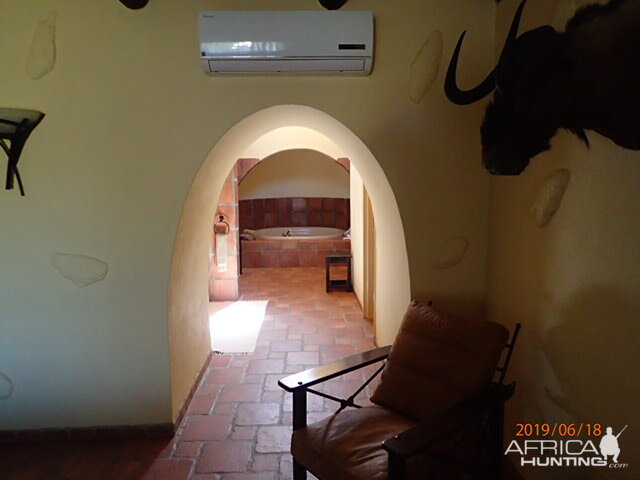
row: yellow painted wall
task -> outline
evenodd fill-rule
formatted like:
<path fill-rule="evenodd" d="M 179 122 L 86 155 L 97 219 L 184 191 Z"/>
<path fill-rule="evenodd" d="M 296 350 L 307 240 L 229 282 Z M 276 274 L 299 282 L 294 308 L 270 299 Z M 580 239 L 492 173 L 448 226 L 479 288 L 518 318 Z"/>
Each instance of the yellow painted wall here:
<path fill-rule="evenodd" d="M 0 367 L 17 385 L 12 399 L 0 401 L 1 428 L 22 428 L 164 422 L 172 419 L 207 354 L 202 302 L 207 292 L 206 281 L 199 290 L 188 282 L 170 304 L 167 299 L 172 254 L 180 260 L 191 243 L 181 244 L 176 230 L 190 185 L 207 154 L 226 131 L 247 116 L 266 107 L 284 104 L 309 105 L 333 116 L 354 132 L 370 148 L 393 188 L 405 230 L 413 296 L 432 300 L 461 314 L 479 315 L 484 295 L 488 180 L 479 167 L 478 125 L 481 107 L 460 108 L 449 104 L 442 95 L 440 79 L 419 106 L 410 102 L 407 92 L 409 65 L 424 39 L 436 28 L 444 33 L 446 59 L 461 28 L 474 25 L 461 74 L 472 83 L 481 78 L 492 61 L 494 2 L 477 0 L 435 1 L 350 0 L 349 9 L 372 9 L 376 17 L 376 54 L 374 70 L 370 77 L 207 77 L 201 70 L 198 57 L 197 10 L 265 8 L 249 0 L 192 1 L 151 0 L 145 10 L 129 11 L 116 1 L 72 2 L 61 0 L 0 0 L 0 42 L 1 74 L 0 105 L 41 109 L 47 116 L 27 144 L 20 167 L 28 194 L 22 199 L 14 192 L 2 192 L 0 251 Z M 53 72 L 38 81 L 29 80 L 24 68 L 33 30 L 51 9 L 57 11 L 57 63 Z M 109 275 L 104 281 L 79 289 L 60 277 L 48 263 L 52 251 L 88 254 L 109 262 Z M 433 270 L 428 263 L 429 250 L 449 236 L 463 234 L 472 241 L 464 261 L 450 270 Z M 314 1 L 276 0 L 268 6 L 277 9 L 320 9 Z M 182 353 L 173 360 L 173 409 L 171 405 L 167 311 L 173 320 L 172 350 Z M 376 328 L 384 343 L 392 340 L 399 318 Z M 179 260 L 172 273 L 177 280 L 200 266 Z M 396 262 L 397 246 L 384 244 L 380 262 Z M 179 221 L 189 226 L 189 214 Z"/>
<path fill-rule="evenodd" d="M 523 325 L 523 336 L 517 349 L 510 378 L 518 381 L 516 400 L 509 404 L 506 437 L 509 442 L 513 437 L 513 425 L 517 422 L 589 422 L 612 426 L 616 433 L 628 423 L 629 427 L 619 438 L 621 453 L 619 462 L 630 462 L 630 470 L 612 472 L 607 468 L 560 469 L 544 472 L 546 479 L 638 478 L 637 460 L 640 456 L 640 428 L 636 425 L 640 393 L 638 378 L 640 325 L 640 250 L 637 245 L 640 234 L 640 188 L 640 153 L 622 149 L 595 133 L 587 132 L 592 144 L 589 150 L 570 134 L 562 131 L 552 142 L 552 150 L 537 157 L 521 176 L 509 178 L 493 178 L 491 184 L 491 215 L 488 281 L 488 318 L 509 325 L 520 321 Z M 547 227 L 538 228 L 529 212 L 542 181 L 559 168 L 569 169 L 572 176 L 560 208 Z M 523 31 L 548 21 L 555 2 L 537 2 L 526 9 Z M 515 2 L 499 7 L 497 40 L 501 41 L 510 21 Z M 540 470 L 524 470 L 525 477 L 534 480 L 540 478 Z"/>
<path fill-rule="evenodd" d="M 350 203 L 351 235 L 352 267 L 352 279 L 354 291 L 362 306 L 364 290 L 364 264 L 363 209 L 363 184 L 362 179 L 356 167 L 351 164 L 350 177 Z"/>
<path fill-rule="evenodd" d="M 251 170 L 244 178 L 239 185 L 239 199 L 303 197 L 349 198 L 349 173 L 333 159 L 317 151 L 309 150 L 294 149 L 279 152 L 265 159 Z"/>

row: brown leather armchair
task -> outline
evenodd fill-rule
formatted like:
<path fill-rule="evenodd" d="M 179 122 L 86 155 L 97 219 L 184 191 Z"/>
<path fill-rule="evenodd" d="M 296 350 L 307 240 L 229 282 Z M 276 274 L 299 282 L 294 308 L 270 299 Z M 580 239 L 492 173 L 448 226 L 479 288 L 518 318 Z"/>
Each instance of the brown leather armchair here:
<path fill-rule="evenodd" d="M 278 384 L 293 395 L 293 431 L 291 452 L 293 456 L 294 480 L 304 480 L 308 470 L 322 480 L 415 480 L 483 478 L 497 480 L 502 476 L 504 403 L 513 395 L 515 384 L 507 385 L 503 382 L 519 330 L 518 323 L 510 341 L 508 329 L 496 323 L 469 320 L 447 314 L 413 300 L 409 306 L 394 344 L 351 356 L 333 363 L 283 378 Z M 344 400 L 313 388 L 318 384 L 381 361 L 382 365 L 355 393 Z M 339 402 L 341 407 L 335 415 L 310 425 L 306 421 L 307 392 Z M 361 407 L 353 401 L 380 371 L 383 375 L 371 398 L 372 406 Z"/>

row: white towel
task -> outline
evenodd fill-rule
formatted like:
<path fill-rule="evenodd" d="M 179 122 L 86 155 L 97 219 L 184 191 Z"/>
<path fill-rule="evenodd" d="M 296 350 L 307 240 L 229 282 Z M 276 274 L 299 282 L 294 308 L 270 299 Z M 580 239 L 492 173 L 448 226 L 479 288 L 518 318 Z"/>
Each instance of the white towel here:
<path fill-rule="evenodd" d="M 215 233 L 216 256 L 216 260 L 217 270 L 220 272 L 226 272 L 228 268 L 228 234 L 224 233 Z"/>

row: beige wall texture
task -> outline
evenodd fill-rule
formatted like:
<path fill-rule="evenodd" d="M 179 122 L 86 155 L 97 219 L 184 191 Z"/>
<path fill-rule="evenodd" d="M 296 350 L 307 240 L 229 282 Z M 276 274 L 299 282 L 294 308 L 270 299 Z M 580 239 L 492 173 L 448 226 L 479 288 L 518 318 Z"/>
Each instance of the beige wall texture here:
<path fill-rule="evenodd" d="M 518 382 L 516 398 L 509 406 L 506 439 L 512 440 L 515 422 L 537 422 L 598 423 L 613 427 L 614 433 L 629 425 L 619 439 L 621 451 L 619 461 L 630 463 L 629 469 L 612 472 L 607 468 L 544 469 L 545 478 L 559 479 L 638 478 L 637 460 L 640 456 L 640 429 L 637 424 L 640 387 L 638 379 L 640 324 L 640 250 L 637 245 L 640 234 L 640 188 L 640 153 L 621 149 L 606 139 L 590 131 L 591 150 L 565 131 L 552 141 L 552 150 L 536 157 L 526 171 L 515 178 L 492 178 L 487 317 L 510 326 L 519 321 L 523 324 L 522 339 L 517 349 L 510 377 Z M 560 167 L 571 171 L 571 178 L 559 211 L 545 228 L 538 228 L 530 211 L 544 180 Z M 549 21 L 555 2 L 546 1 L 528 5 L 521 32 Z M 509 2 L 498 9 L 497 39 L 502 39 L 507 28 L 516 2 Z M 540 469 L 524 470 L 525 479 L 540 479 Z"/>
<path fill-rule="evenodd" d="M 364 214 L 363 198 L 364 192 L 362 179 L 358 171 L 353 164 L 351 165 L 350 174 L 350 199 L 351 239 L 352 261 L 352 279 L 354 291 L 362 306 L 364 290 L 364 261 L 363 212 Z"/>
<path fill-rule="evenodd" d="M 2 192 L 0 251 L 0 369 L 16 383 L 13 397 L 0 401 L 1 429 L 165 422 L 173 418 L 206 357 L 206 256 L 210 226 L 195 213 L 213 208 L 223 180 L 242 151 L 220 147 L 201 186 L 190 187 L 200 167 L 224 133 L 250 114 L 275 105 L 308 105 L 338 120 L 366 144 L 392 188 L 390 195 L 372 196 L 374 211 L 394 210 L 383 204 L 396 197 L 401 218 L 379 224 L 379 269 L 390 285 L 377 328 L 380 343 L 391 342 L 400 318 L 397 305 L 409 300 L 392 282 L 406 248 L 397 241 L 406 237 L 412 296 L 431 300 L 458 313 L 477 316 L 483 308 L 489 180 L 478 165 L 480 105 L 463 108 L 450 105 L 441 93 L 442 73 L 419 105 L 411 103 L 407 91 L 409 68 L 417 50 L 433 29 L 443 31 L 446 58 L 462 28 L 473 25 L 460 74 L 471 84 L 483 78 L 493 59 L 494 5 L 490 0 L 422 1 L 350 0 L 347 9 L 372 9 L 376 17 L 376 51 L 374 71 L 369 77 L 207 77 L 201 70 L 198 55 L 197 16 L 198 10 L 265 8 L 249 0 L 151 1 L 144 10 L 130 11 L 116 1 L 72 2 L 61 0 L 0 0 L 0 57 L 2 61 L 1 106 L 40 109 L 48 114 L 27 143 L 20 165 L 27 192 L 23 199 L 14 192 Z M 51 73 L 36 81 L 26 76 L 25 65 L 33 31 L 52 9 L 57 12 L 57 62 Z M 57 251 L 94 256 L 109 263 L 109 275 L 102 281 L 80 289 L 59 276 L 49 263 L 50 254 Z M 429 249 L 456 234 L 471 240 L 463 262 L 448 270 L 433 270 L 427 261 Z M 385 179 L 368 167 L 357 166 L 370 191 L 385 191 Z M 270 9 L 320 9 L 315 1 L 275 0 Z M 200 188 L 210 190 L 206 195 L 192 194 Z"/>
<path fill-rule="evenodd" d="M 278 152 L 266 158 L 252 169 L 239 184 L 239 199 L 299 197 L 349 198 L 349 172 L 333 159 L 317 151 L 295 149 Z"/>

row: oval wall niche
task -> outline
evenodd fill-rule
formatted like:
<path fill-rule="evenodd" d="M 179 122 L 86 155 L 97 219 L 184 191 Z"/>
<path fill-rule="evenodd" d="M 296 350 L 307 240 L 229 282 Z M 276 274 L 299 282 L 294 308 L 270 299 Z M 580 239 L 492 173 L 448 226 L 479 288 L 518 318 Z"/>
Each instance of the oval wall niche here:
<path fill-rule="evenodd" d="M 437 247 L 433 251 L 430 262 L 430 265 L 435 269 L 445 269 L 450 268 L 458 264 L 462 260 L 465 255 L 469 245 L 468 241 L 465 237 L 459 236 L 454 236 L 446 239 Z"/>
<path fill-rule="evenodd" d="M 78 287 L 82 287 L 102 280 L 106 277 L 108 270 L 108 264 L 100 259 L 80 254 L 72 254 L 56 252 L 52 255 L 51 260 L 53 266 L 63 277 L 71 281 Z"/>
<path fill-rule="evenodd" d="M 571 177 L 569 169 L 558 169 L 551 175 L 545 179 L 539 190 L 534 204 L 531 209 L 531 214 L 533 215 L 536 225 L 541 228 L 545 226 L 549 223 L 560 207 Z"/>
<path fill-rule="evenodd" d="M 56 57 L 55 28 L 55 24 L 57 16 L 56 12 L 50 12 L 46 19 L 41 21 L 36 28 L 34 34 L 27 58 L 26 69 L 27 75 L 34 80 L 38 80 L 52 71 L 55 65 Z"/>

